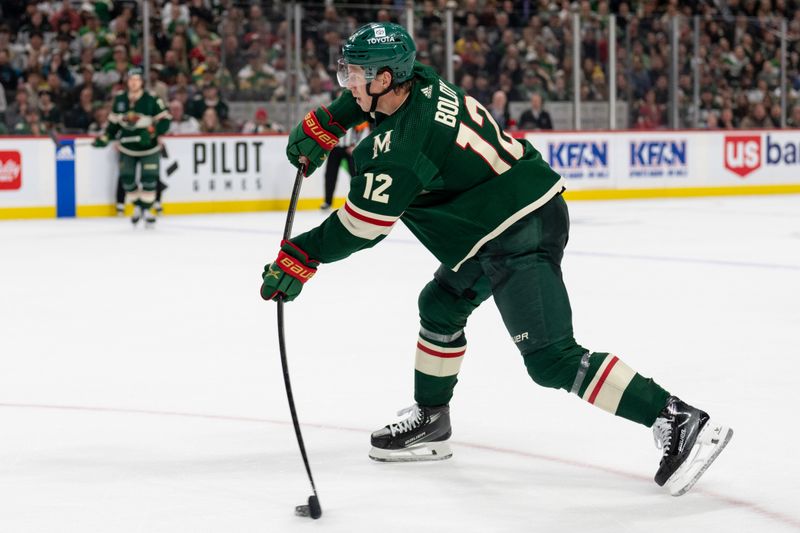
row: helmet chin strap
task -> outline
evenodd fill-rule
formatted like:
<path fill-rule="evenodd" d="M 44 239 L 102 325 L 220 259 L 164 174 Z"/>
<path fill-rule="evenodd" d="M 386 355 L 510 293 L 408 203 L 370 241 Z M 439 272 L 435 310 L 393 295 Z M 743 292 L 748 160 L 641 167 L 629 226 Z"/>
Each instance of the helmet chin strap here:
<path fill-rule="evenodd" d="M 380 92 L 374 94 L 370 92 L 370 84 L 366 84 L 366 92 L 371 98 L 371 103 L 369 113 L 374 113 L 377 107 L 379 98 L 393 90 L 397 84 L 394 81 L 394 75 L 390 69 L 382 69 L 377 73 L 379 74 L 383 72 L 389 72 L 392 79 L 390 84 L 387 88 Z"/>
<path fill-rule="evenodd" d="M 369 113 L 374 113 L 377 107 L 379 98 L 384 95 L 388 93 L 394 89 L 394 83 L 382 91 L 377 93 L 371 93 L 368 85 L 367 84 L 366 89 L 367 95 L 371 96 L 371 103 Z"/>

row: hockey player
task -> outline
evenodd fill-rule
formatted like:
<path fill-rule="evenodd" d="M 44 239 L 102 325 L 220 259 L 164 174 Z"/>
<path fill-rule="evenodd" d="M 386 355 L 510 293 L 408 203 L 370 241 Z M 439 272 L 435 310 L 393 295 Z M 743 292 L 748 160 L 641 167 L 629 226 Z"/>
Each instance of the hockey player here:
<path fill-rule="evenodd" d="M 608 412 L 652 428 L 663 454 L 654 480 L 676 497 L 688 491 L 732 437 L 732 430 L 674 396 L 652 380 L 637 373 L 614 354 L 583 349 L 573 338 L 571 310 L 560 267 L 569 229 L 567 206 L 561 195 L 565 182 L 526 140 L 516 140 L 499 128 L 489 112 L 476 100 L 438 76 L 431 68 L 415 63 L 415 44 L 402 26 L 378 22 L 359 28 L 345 43 L 339 66 L 339 84 L 349 89 L 330 105 L 309 113 L 290 135 L 286 155 L 295 166 L 308 159 L 307 174 L 313 172 L 348 129 L 373 113 L 376 127 L 353 151 L 357 169 L 345 206 L 331 214 L 320 226 L 282 243 L 278 258 L 264 268 L 262 298 L 294 300 L 321 263 L 336 261 L 379 243 L 400 219 L 442 264 L 419 296 L 420 331 L 417 341 L 415 373 L 415 404 L 400 413 L 409 415 L 372 433 L 370 457 L 381 462 L 444 459 L 451 457 L 449 404 L 467 345 L 464 329 L 471 312 L 491 295 L 532 379 L 542 386 L 563 389 Z"/>
<path fill-rule="evenodd" d="M 156 200 L 156 192 L 159 180 L 160 147 L 158 137 L 168 132 L 171 117 L 162 100 L 143 89 L 142 68 L 134 67 L 128 70 L 127 85 L 128 91 L 119 95 L 114 99 L 106 132 L 95 139 L 93 145 L 99 147 L 107 146 L 110 141 L 119 137 L 120 167 L 120 177 L 125 194 L 126 203 L 132 203 L 134 207 L 132 221 L 135 226 L 143 216 L 148 227 L 155 223 L 156 217 L 151 208 Z M 136 179 L 136 166 L 141 165 L 139 184 Z"/>

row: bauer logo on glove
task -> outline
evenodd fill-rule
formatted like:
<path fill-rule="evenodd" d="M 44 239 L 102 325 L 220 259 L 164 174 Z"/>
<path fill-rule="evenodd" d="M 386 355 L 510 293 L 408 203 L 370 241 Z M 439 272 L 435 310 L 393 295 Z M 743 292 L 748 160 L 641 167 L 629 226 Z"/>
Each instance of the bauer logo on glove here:
<path fill-rule="evenodd" d="M 303 129 L 306 134 L 311 137 L 323 148 L 329 150 L 335 147 L 339 140 L 337 136 L 325 130 L 321 125 L 314 112 L 309 112 L 304 118 L 303 125 Z"/>
<path fill-rule="evenodd" d="M 266 265 L 262 276 L 261 297 L 266 300 L 275 300 L 282 299 L 287 302 L 297 297 L 302 289 L 303 284 L 315 274 L 319 262 L 311 259 L 304 251 L 289 241 L 283 241 L 281 249 L 276 260 L 272 263 Z"/>

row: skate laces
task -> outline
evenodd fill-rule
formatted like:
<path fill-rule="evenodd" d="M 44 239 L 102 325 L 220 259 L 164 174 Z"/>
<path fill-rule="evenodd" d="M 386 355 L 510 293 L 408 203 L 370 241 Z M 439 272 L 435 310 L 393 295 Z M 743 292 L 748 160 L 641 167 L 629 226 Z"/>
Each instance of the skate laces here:
<path fill-rule="evenodd" d="M 399 433 L 407 432 L 416 427 L 422 419 L 422 413 L 417 404 L 412 404 L 414 405 L 404 408 L 397 412 L 397 416 L 402 416 L 409 413 L 409 416 L 400 422 L 389 425 L 390 432 L 392 437 Z"/>
<path fill-rule="evenodd" d="M 654 441 L 657 449 L 663 449 L 663 455 L 666 456 L 668 454 L 672 438 L 672 426 L 674 419 L 659 417 L 656 420 L 653 426 Z"/>

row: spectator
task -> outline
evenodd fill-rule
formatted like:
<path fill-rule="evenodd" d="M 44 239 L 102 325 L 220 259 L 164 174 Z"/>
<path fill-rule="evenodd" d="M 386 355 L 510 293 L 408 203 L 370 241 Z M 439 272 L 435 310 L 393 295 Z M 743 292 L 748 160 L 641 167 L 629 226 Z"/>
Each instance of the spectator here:
<path fill-rule="evenodd" d="M 718 120 L 717 115 L 713 113 L 709 113 L 706 118 L 705 128 L 710 130 L 714 130 L 719 128 L 719 124 Z"/>
<path fill-rule="evenodd" d="M 228 106 L 220 99 L 216 85 L 210 84 L 203 88 L 201 95 L 196 95 L 191 102 L 191 106 L 187 110 L 188 113 L 196 118 L 201 119 L 205 116 L 206 109 L 211 108 L 215 109 L 215 115 L 220 122 L 226 122 L 228 118 Z"/>
<path fill-rule="evenodd" d="M 93 99 L 93 92 L 91 86 L 86 86 L 81 90 L 78 106 L 67 111 L 64 118 L 64 125 L 67 130 L 71 132 L 79 132 L 83 133 L 87 132 L 89 127 L 94 119 L 94 113 L 95 109 Z"/>
<path fill-rule="evenodd" d="M 780 104 L 775 104 L 771 105 L 769 117 L 771 121 L 773 128 L 781 128 L 782 110 Z"/>
<path fill-rule="evenodd" d="M 49 131 L 60 131 L 61 127 L 61 113 L 52 100 L 52 93 L 46 89 L 39 92 L 38 106 L 42 125 Z"/>
<path fill-rule="evenodd" d="M 708 117 L 710 114 L 717 115 L 719 114 L 719 107 L 714 99 L 714 95 L 710 89 L 711 88 L 706 88 L 701 92 L 700 102 L 700 106 L 698 110 L 700 124 L 706 124 L 708 121 Z"/>
<path fill-rule="evenodd" d="M 471 95 L 482 104 L 486 105 L 490 102 L 492 95 L 488 73 L 479 72 L 475 80 L 475 87 Z"/>
<path fill-rule="evenodd" d="M 498 84 L 498 88 L 506 94 L 508 101 L 513 102 L 522 101 L 523 99 L 518 92 L 516 88 L 513 83 L 511 76 L 504 72 L 499 74 Z"/>
<path fill-rule="evenodd" d="M 666 126 L 664 109 L 655 102 L 655 91 L 651 89 L 646 92 L 644 101 L 639 105 L 638 112 L 638 116 L 636 125 L 637 129 L 656 129 Z"/>
<path fill-rule="evenodd" d="M 63 22 L 64 23 L 68 24 L 71 31 L 77 31 L 81 26 L 81 19 L 79 14 L 72 6 L 69 0 L 63 0 L 61 9 L 50 18 L 50 25 L 54 28 L 59 28 Z"/>
<path fill-rule="evenodd" d="M 522 84 L 518 87 L 517 92 L 522 101 L 529 100 L 533 94 L 545 95 L 547 92 L 542 80 L 533 69 L 529 69 L 524 72 Z"/>
<path fill-rule="evenodd" d="M 84 88 L 91 88 L 95 100 L 99 100 L 102 101 L 106 99 L 107 93 L 100 85 L 94 82 L 94 69 L 91 63 L 80 65 L 80 74 L 76 78 L 76 84 L 72 92 L 71 97 L 72 100 L 78 99 Z"/>
<path fill-rule="evenodd" d="M 114 85 L 125 80 L 129 69 L 132 66 L 129 60 L 127 47 L 121 44 L 114 46 L 111 60 L 105 63 L 100 72 L 98 72 L 94 78 L 95 81 L 107 90 Z"/>
<path fill-rule="evenodd" d="M 168 101 L 168 86 L 160 78 L 160 70 L 154 66 L 150 68 L 149 87 L 148 91 L 163 101 Z"/>
<path fill-rule="evenodd" d="M 12 94 L 16 91 L 19 78 L 19 72 L 11 65 L 9 51 L 7 48 L 0 48 L 0 82 L 8 93 Z"/>
<path fill-rule="evenodd" d="M 200 131 L 203 133 L 217 133 L 222 131 L 219 117 L 214 107 L 208 107 L 204 110 L 200 124 Z"/>
<path fill-rule="evenodd" d="M 752 108 L 751 112 L 741 121 L 741 129 L 757 129 L 768 128 L 772 126 L 771 120 L 767 115 L 764 105 L 760 103 L 756 103 Z"/>
<path fill-rule="evenodd" d="M 104 105 L 95 106 L 94 113 L 94 120 L 89 126 L 87 132 L 88 134 L 97 136 L 102 134 L 106 131 L 108 124 L 108 120 L 110 112 L 110 108 L 108 104 Z"/>
<path fill-rule="evenodd" d="M 161 19 L 164 31 L 169 34 L 173 34 L 175 24 L 180 21 L 187 25 L 190 22 L 189 7 L 184 3 L 179 0 L 170 0 L 162 7 L 161 14 Z"/>
<path fill-rule="evenodd" d="M 176 99 L 169 102 L 169 108 L 172 119 L 168 133 L 172 135 L 185 134 L 195 134 L 200 133 L 200 125 L 196 118 L 188 114 L 184 113 L 184 105 L 180 100 Z"/>
<path fill-rule="evenodd" d="M 232 93 L 236 87 L 232 76 L 229 70 L 220 64 L 218 56 L 213 53 L 206 55 L 205 61 L 197 66 L 192 73 L 195 83 L 201 87 L 210 84 L 215 84 L 222 94 L 228 95 Z"/>
<path fill-rule="evenodd" d="M 475 86 L 474 81 L 474 76 L 465 73 L 462 77 L 459 85 L 466 93 L 472 95 Z"/>
<path fill-rule="evenodd" d="M 787 121 L 787 126 L 793 128 L 800 128 L 800 104 L 797 104 L 792 107 L 790 116 Z"/>
<path fill-rule="evenodd" d="M 44 38 L 42 33 L 38 32 L 33 32 L 30 37 L 28 44 L 25 46 L 24 53 L 21 57 L 22 64 L 21 67 L 22 70 L 40 69 L 45 64 L 48 53 L 48 51 L 44 43 Z"/>
<path fill-rule="evenodd" d="M 594 101 L 607 101 L 607 91 L 608 87 L 606 81 L 605 74 L 599 66 L 595 66 L 592 72 L 591 83 L 589 86 L 589 100 Z"/>
<path fill-rule="evenodd" d="M 46 128 L 41 124 L 38 110 L 30 106 L 26 111 L 24 117 L 13 126 L 13 134 L 18 135 L 35 135 L 37 136 L 46 134 Z"/>
<path fill-rule="evenodd" d="M 736 125 L 733 110 L 729 107 L 724 107 L 721 112 L 719 122 L 719 127 L 723 129 L 736 129 Z"/>
<path fill-rule="evenodd" d="M 279 133 L 285 131 L 284 127 L 277 123 L 270 121 L 267 110 L 261 107 L 256 110 L 253 121 L 247 121 L 242 128 L 242 133 L 254 134 L 267 133 Z"/>
<path fill-rule="evenodd" d="M 530 96 L 530 109 L 523 112 L 518 121 L 518 128 L 522 130 L 552 130 L 553 126 L 551 118 L 548 112 L 543 109 L 543 103 L 541 95 L 535 93 Z"/>
<path fill-rule="evenodd" d="M 251 52 L 247 55 L 248 63 L 238 74 L 239 90 L 245 93 L 258 94 L 259 98 L 270 99 L 279 83 L 277 78 L 275 69 L 265 63 L 261 53 L 257 52 Z"/>
<path fill-rule="evenodd" d="M 508 103 L 506 95 L 503 91 L 497 90 L 492 96 L 491 104 L 489 105 L 488 110 L 493 118 L 502 131 L 509 127 L 509 122 Z"/>
<path fill-rule="evenodd" d="M 308 80 L 308 89 L 307 94 L 304 95 L 304 100 L 312 107 L 316 107 L 329 104 L 331 101 L 330 93 L 323 90 L 322 81 L 317 73 L 312 73 Z"/>
<path fill-rule="evenodd" d="M 26 113 L 30 106 L 28 94 L 25 90 L 20 90 L 15 93 L 15 101 L 11 104 L 7 106 L 5 114 L 5 123 L 8 130 L 14 130 L 17 123 L 23 121 Z"/>
<path fill-rule="evenodd" d="M 74 102 L 69 91 L 65 88 L 65 84 L 59 76 L 52 72 L 48 74 L 46 81 L 41 87 L 49 92 L 53 103 L 60 112 L 70 108 Z"/>

